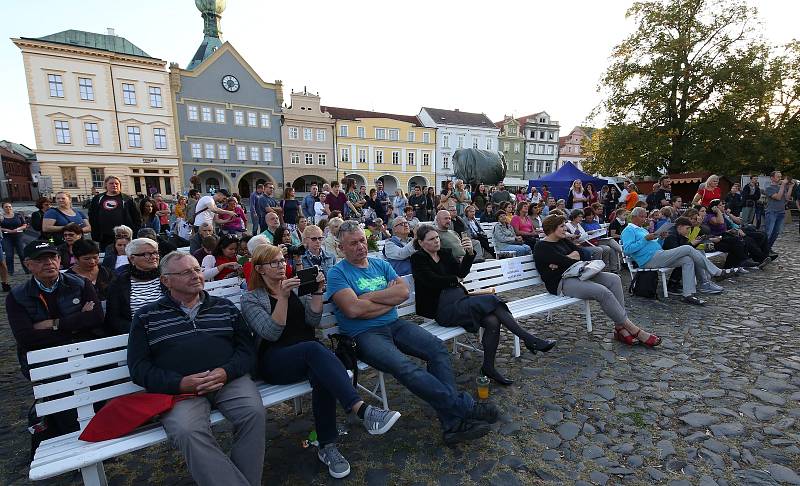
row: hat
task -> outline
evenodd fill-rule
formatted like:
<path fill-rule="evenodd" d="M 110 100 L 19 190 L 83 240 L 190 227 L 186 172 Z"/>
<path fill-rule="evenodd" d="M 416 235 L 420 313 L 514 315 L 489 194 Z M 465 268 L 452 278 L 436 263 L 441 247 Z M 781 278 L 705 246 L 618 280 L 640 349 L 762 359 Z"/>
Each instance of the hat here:
<path fill-rule="evenodd" d="M 218 189 L 217 192 L 222 194 L 226 197 L 230 197 L 230 194 L 228 190 L 224 189 Z"/>
<path fill-rule="evenodd" d="M 26 245 L 23 252 L 24 259 L 37 259 L 40 255 L 49 253 L 52 254 L 59 254 L 58 248 L 47 241 L 43 240 L 34 240 Z"/>

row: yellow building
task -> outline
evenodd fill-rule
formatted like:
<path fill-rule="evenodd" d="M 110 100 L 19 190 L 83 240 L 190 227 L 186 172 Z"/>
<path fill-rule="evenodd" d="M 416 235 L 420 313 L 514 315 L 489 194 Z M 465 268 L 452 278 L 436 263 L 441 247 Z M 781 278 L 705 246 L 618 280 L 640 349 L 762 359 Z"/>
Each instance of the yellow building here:
<path fill-rule="evenodd" d="M 435 184 L 435 165 L 436 129 L 424 127 L 416 116 L 399 115 L 325 106 L 324 111 L 330 113 L 335 121 L 336 144 L 336 156 L 338 171 L 338 179 L 349 177 L 355 179 L 359 185 L 366 185 L 368 189 L 374 186 L 374 182 L 378 179 L 383 180 L 385 192 L 392 194 L 399 187 L 406 193 L 416 186 L 429 186 Z"/>

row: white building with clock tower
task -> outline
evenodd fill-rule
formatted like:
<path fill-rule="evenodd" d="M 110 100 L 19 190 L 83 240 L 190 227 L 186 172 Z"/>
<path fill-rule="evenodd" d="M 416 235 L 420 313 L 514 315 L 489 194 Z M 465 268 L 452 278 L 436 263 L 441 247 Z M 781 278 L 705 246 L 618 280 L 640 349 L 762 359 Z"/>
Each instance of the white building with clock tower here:
<path fill-rule="evenodd" d="M 221 39 L 220 20 L 226 2 L 218 0 L 195 0 L 204 20 L 204 39 L 195 55 L 184 70 L 174 63 L 170 67 L 170 86 L 173 93 L 173 108 L 178 129 L 178 148 L 184 187 L 194 187 L 205 193 L 224 188 L 238 193 L 244 198 L 248 197 L 257 184 L 270 181 L 280 188 L 283 184 L 283 160 L 281 141 L 281 108 L 283 97 L 281 81 L 265 82 L 231 45 Z"/>

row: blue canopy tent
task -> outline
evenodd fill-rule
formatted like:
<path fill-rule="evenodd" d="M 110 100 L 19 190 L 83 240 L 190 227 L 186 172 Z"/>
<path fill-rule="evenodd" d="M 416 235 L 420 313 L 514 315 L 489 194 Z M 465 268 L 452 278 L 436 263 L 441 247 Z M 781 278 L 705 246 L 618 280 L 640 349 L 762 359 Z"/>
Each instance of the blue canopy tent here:
<path fill-rule="evenodd" d="M 599 193 L 602 187 L 608 183 L 608 180 L 596 178 L 580 170 L 571 162 L 566 162 L 560 169 L 555 172 L 534 180 L 529 180 L 529 187 L 536 186 L 540 193 L 543 185 L 547 185 L 550 193 L 556 200 L 561 199 L 567 199 L 568 194 L 573 181 L 578 180 L 582 181 L 584 188 L 588 183 L 592 183 L 595 191 Z"/>

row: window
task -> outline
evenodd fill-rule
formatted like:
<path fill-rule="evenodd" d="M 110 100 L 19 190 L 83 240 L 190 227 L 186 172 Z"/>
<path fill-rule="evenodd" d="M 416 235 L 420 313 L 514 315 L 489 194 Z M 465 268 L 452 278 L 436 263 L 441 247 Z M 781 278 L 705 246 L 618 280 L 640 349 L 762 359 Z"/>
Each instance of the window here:
<path fill-rule="evenodd" d="M 317 161 L 318 165 L 326 165 L 326 154 L 318 154 L 317 157 Z"/>
<path fill-rule="evenodd" d="M 539 123 L 547 123 L 546 118 L 544 117 L 540 117 L 539 119 Z"/>
<path fill-rule="evenodd" d="M 415 133 L 413 130 L 409 130 L 408 135 L 408 142 L 415 142 Z"/>
<path fill-rule="evenodd" d="M 306 141 L 311 141 L 313 136 L 313 130 L 310 128 L 304 128 L 303 131 L 303 139 Z"/>
<path fill-rule="evenodd" d="M 139 126 L 128 126 L 127 129 L 128 141 L 129 147 L 134 148 L 142 148 L 141 136 L 141 132 Z"/>
<path fill-rule="evenodd" d="M 548 132 L 548 138 L 549 140 L 553 140 L 554 138 L 554 133 L 552 132 Z"/>
<path fill-rule="evenodd" d="M 489 150 L 493 150 L 493 145 L 492 140 L 491 138 L 487 138 L 486 143 L 486 149 Z"/>
<path fill-rule="evenodd" d="M 62 176 L 63 186 L 66 189 L 72 188 L 73 189 L 78 188 L 77 180 L 76 171 L 75 167 L 61 167 L 61 172 Z"/>
<path fill-rule="evenodd" d="M 514 146 L 514 153 L 516 154 L 520 153 L 520 145 L 519 143 L 515 143 Z"/>
<path fill-rule="evenodd" d="M 428 132 L 423 132 L 423 143 L 430 143 L 430 133 Z"/>
<path fill-rule="evenodd" d="M 407 155 L 407 165 L 415 165 L 415 152 L 408 152 Z"/>
<path fill-rule="evenodd" d="M 150 106 L 154 108 L 162 108 L 163 104 L 161 88 L 152 86 L 149 88 Z"/>
<path fill-rule="evenodd" d="M 247 151 L 245 146 L 237 146 L 237 160 L 238 160 L 242 161 L 247 160 L 247 155 L 246 153 Z"/>
<path fill-rule="evenodd" d="M 250 160 L 257 161 L 261 160 L 260 159 L 261 152 L 260 147 L 256 146 L 251 146 L 250 149 Z"/>
<path fill-rule="evenodd" d="M 123 97 L 123 103 L 126 105 L 136 105 L 136 98 L 135 85 L 128 83 L 122 83 Z"/>
<path fill-rule="evenodd" d="M 400 163 L 400 152 L 398 151 L 392 151 L 392 164 L 395 165 L 399 165 Z"/>
<path fill-rule="evenodd" d="M 447 154 L 443 154 L 442 159 L 442 168 L 445 169 L 449 169 L 449 162 L 450 156 Z"/>
<path fill-rule="evenodd" d="M 358 162 L 362 163 L 366 163 L 366 149 L 359 149 L 358 156 Z"/>
<path fill-rule="evenodd" d="M 552 155 L 554 154 L 554 146 L 552 145 L 548 145 L 547 148 L 547 154 Z"/>
<path fill-rule="evenodd" d="M 63 80 L 61 75 L 53 74 L 48 74 L 48 80 L 50 92 L 50 97 L 64 98 L 63 85 Z"/>
<path fill-rule="evenodd" d="M 227 159 L 228 157 L 228 145 L 226 144 L 221 144 L 217 146 L 218 154 L 219 159 Z"/>
<path fill-rule="evenodd" d="M 545 161 L 544 164 L 544 171 L 549 173 L 550 171 L 551 173 L 551 161 Z"/>
<path fill-rule="evenodd" d="M 215 157 L 215 146 L 212 144 L 205 144 L 204 147 L 205 154 L 205 158 L 210 159 L 214 159 Z"/>
<path fill-rule="evenodd" d="M 316 140 L 319 142 L 324 142 L 326 139 L 326 130 L 324 129 L 317 129 L 316 132 Z"/>
<path fill-rule="evenodd" d="M 79 85 L 80 99 L 86 101 L 94 101 L 93 83 L 91 78 L 79 78 Z"/>
<path fill-rule="evenodd" d="M 90 168 L 90 172 L 92 181 L 92 187 L 98 189 L 103 188 L 104 184 L 104 168 Z"/>
<path fill-rule="evenodd" d="M 514 126 L 509 126 L 509 134 L 512 136 L 516 136 L 517 134 L 517 128 Z"/>
<path fill-rule="evenodd" d="M 100 141 L 99 136 L 99 129 L 97 123 L 84 122 L 84 127 L 86 135 L 86 145 L 99 145 Z"/>
<path fill-rule="evenodd" d="M 545 139 L 545 131 L 539 131 L 539 139 Z"/>
<path fill-rule="evenodd" d="M 270 126 L 270 114 L 268 113 L 261 113 L 260 116 L 260 123 L 262 128 L 269 128 Z"/>
<path fill-rule="evenodd" d="M 295 152 L 292 152 L 290 158 L 291 164 L 299 164 L 300 162 L 300 154 Z"/>
<path fill-rule="evenodd" d="M 187 105 L 187 116 L 188 120 L 193 121 L 197 121 L 199 116 L 198 109 L 198 107 L 194 105 Z"/>
<path fill-rule="evenodd" d="M 503 142 L 503 150 L 504 152 L 508 152 L 510 148 L 510 143 L 508 142 Z"/>
<path fill-rule="evenodd" d="M 267 162 L 271 162 L 272 160 L 272 147 L 263 147 L 263 160 Z"/>
<path fill-rule="evenodd" d="M 512 164 L 513 171 L 517 172 L 518 170 L 519 172 L 519 161 L 514 160 Z"/>
<path fill-rule="evenodd" d="M 478 149 L 479 142 L 479 138 L 476 136 L 472 138 L 472 146 L 474 149 Z"/>
<path fill-rule="evenodd" d="M 202 106 L 204 107 L 201 107 L 201 115 L 202 121 L 207 122 L 211 122 L 212 120 L 211 108 L 206 106 Z"/>
<path fill-rule="evenodd" d="M 167 142 L 166 129 L 162 128 L 154 128 L 154 145 L 155 149 L 159 149 L 162 150 L 167 149 Z"/>
<path fill-rule="evenodd" d="M 381 150 L 376 150 L 375 154 L 376 164 L 383 164 L 383 151 Z"/>
<path fill-rule="evenodd" d="M 535 137 L 536 132 L 535 130 L 531 130 L 530 133 L 529 139 L 530 137 L 530 139 L 534 139 Z"/>
<path fill-rule="evenodd" d="M 429 166 L 430 164 L 430 154 L 428 153 L 423 153 L 422 158 L 423 166 Z"/>
<path fill-rule="evenodd" d="M 535 168 L 536 172 L 542 172 L 543 166 L 543 164 L 541 160 L 537 160 L 536 162 L 535 160 Z"/>
<path fill-rule="evenodd" d="M 389 129 L 389 140 L 395 141 L 399 140 L 399 130 L 397 129 Z"/>
<path fill-rule="evenodd" d="M 543 144 L 539 144 L 538 147 L 538 154 L 544 154 L 545 152 L 545 145 Z"/>
<path fill-rule="evenodd" d="M 215 111 L 215 119 L 217 123 L 221 123 L 222 124 L 226 123 L 226 114 L 225 109 L 220 108 L 216 108 Z"/>
<path fill-rule="evenodd" d="M 257 125 L 257 114 L 254 112 L 248 112 L 247 116 L 248 122 L 248 126 L 252 127 L 256 127 Z"/>
<path fill-rule="evenodd" d="M 443 135 L 442 138 L 442 146 L 445 148 L 450 148 L 449 143 L 449 135 Z"/>
<path fill-rule="evenodd" d="M 244 125 L 244 112 L 242 111 L 235 111 L 234 114 L 234 121 L 235 125 Z"/>
<path fill-rule="evenodd" d="M 464 147 L 464 137 L 463 135 L 459 135 L 457 140 L 457 148 L 459 148 L 459 149 Z"/>
<path fill-rule="evenodd" d="M 314 158 L 312 153 L 305 153 L 304 156 L 305 164 L 308 165 L 313 165 L 313 162 Z"/>
<path fill-rule="evenodd" d="M 201 145 L 198 143 L 192 143 L 191 146 L 192 157 L 196 159 L 197 159 L 201 158 L 202 154 L 201 153 Z"/>
<path fill-rule="evenodd" d="M 297 127 L 288 127 L 288 138 L 291 139 L 295 140 L 299 138 L 299 128 Z"/>
<path fill-rule="evenodd" d="M 358 138 L 366 138 L 365 129 L 366 128 L 362 126 L 358 126 L 357 129 L 357 134 Z"/>
<path fill-rule="evenodd" d="M 340 131 L 339 135 L 343 137 L 347 137 L 348 135 L 348 125 L 341 125 L 340 127 Z"/>
<path fill-rule="evenodd" d="M 62 144 L 70 144 L 71 142 L 69 123 L 66 121 L 57 120 L 55 123 L 56 139 L 57 143 Z"/>
<path fill-rule="evenodd" d="M 340 160 L 342 162 L 349 162 L 350 158 L 349 157 L 349 149 L 347 148 L 343 148 L 341 149 Z"/>
<path fill-rule="evenodd" d="M 385 140 L 386 138 L 386 129 L 384 128 L 376 128 L 375 131 L 375 138 L 378 140 Z"/>
<path fill-rule="evenodd" d="M 526 161 L 526 171 L 533 171 L 534 163 L 535 162 L 528 160 L 530 161 Z"/>

